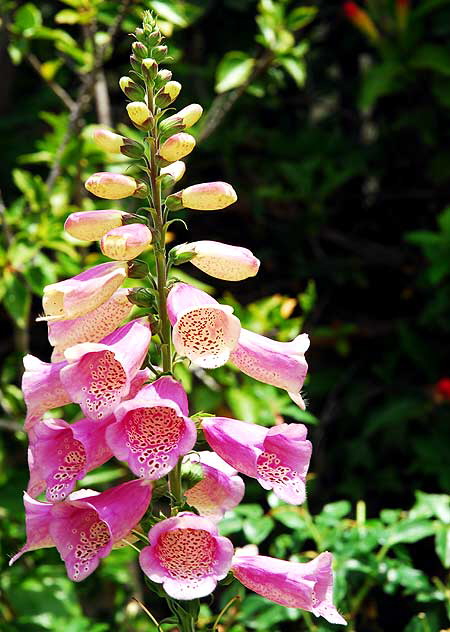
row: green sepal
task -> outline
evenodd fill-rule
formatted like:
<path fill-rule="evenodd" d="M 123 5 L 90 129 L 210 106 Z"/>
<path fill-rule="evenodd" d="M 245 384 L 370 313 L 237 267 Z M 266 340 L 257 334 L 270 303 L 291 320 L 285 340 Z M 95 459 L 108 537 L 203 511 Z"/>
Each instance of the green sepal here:
<path fill-rule="evenodd" d="M 131 288 L 128 293 L 127 298 L 129 302 L 139 307 L 146 308 L 152 308 L 156 305 L 156 301 L 155 297 L 151 291 L 147 288 L 143 287 L 136 288 Z"/>
<path fill-rule="evenodd" d="M 149 273 L 149 269 L 146 262 L 138 259 L 134 259 L 128 262 L 128 277 L 135 279 L 142 279 L 146 278 Z"/>

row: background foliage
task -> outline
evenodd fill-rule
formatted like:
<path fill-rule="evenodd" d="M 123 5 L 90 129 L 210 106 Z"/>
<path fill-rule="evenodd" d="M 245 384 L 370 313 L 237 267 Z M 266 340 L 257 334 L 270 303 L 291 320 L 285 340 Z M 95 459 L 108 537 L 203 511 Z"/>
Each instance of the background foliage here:
<path fill-rule="evenodd" d="M 336 601 L 355 631 L 436 632 L 449 627 L 450 510 L 448 453 L 450 381 L 445 337 L 450 327 L 450 151 L 450 1 L 418 0 L 414 3 L 370 0 L 365 4 L 381 36 L 369 37 L 346 19 L 339 3 L 319 0 L 306 7 L 286 0 L 161 1 L 73 0 L 37 3 L 2 0 L 0 134 L 2 139 L 0 284 L 2 329 L 0 382 L 2 415 L 0 524 L 2 531 L 0 629 L 10 631 L 124 632 L 153 629 L 133 595 L 160 614 L 133 563 L 134 552 L 122 549 L 111 555 L 96 574 L 78 586 L 69 582 L 54 550 L 29 554 L 10 570 L 6 562 L 24 540 L 21 492 L 27 484 L 26 447 L 20 391 L 20 357 L 28 350 L 46 360 L 50 356 L 44 324 L 37 324 L 42 287 L 101 260 L 96 252 L 62 233 L 62 224 L 69 211 L 102 207 L 86 195 L 82 182 L 95 170 L 123 170 L 122 159 L 105 155 L 90 140 L 91 125 L 101 122 L 131 136 L 117 80 L 127 69 L 128 33 L 138 24 L 143 8 L 154 8 L 169 36 L 178 78 L 184 86 L 179 106 L 198 101 L 208 112 L 198 134 L 199 148 L 189 168 L 188 184 L 218 178 L 234 183 L 240 201 L 219 218 L 216 214 L 190 214 L 188 235 L 177 227 L 173 240 L 209 238 L 250 247 L 264 264 L 258 277 L 229 288 L 224 283 L 216 293 L 234 306 L 245 327 L 286 341 L 303 329 L 311 334 L 310 375 L 306 387 L 309 412 L 301 413 L 283 394 L 224 367 L 208 374 L 198 371 L 192 379 L 181 367 L 179 376 L 190 392 L 192 407 L 270 425 L 283 419 L 308 423 L 314 450 L 309 487 L 309 507 L 287 507 L 249 483 L 248 503 L 229 513 L 221 528 L 238 545 L 251 541 L 264 553 L 303 561 L 326 549 L 336 554 Z M 330 630 L 333 626 L 251 596 L 233 603 L 220 629 L 240 631 Z M 85 483 L 100 489 L 126 473 L 116 462 L 87 477 Z M 231 584 L 222 590 L 213 609 L 215 613 L 244 588 Z M 204 630 L 215 622 L 209 604 L 204 602 L 201 621 Z M 206 281 L 187 266 L 182 272 Z"/>

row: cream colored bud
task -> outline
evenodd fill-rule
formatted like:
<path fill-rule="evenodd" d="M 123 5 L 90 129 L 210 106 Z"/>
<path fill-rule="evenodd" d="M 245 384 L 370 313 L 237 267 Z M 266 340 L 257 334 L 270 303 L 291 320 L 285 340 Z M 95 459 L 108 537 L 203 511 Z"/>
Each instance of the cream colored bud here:
<path fill-rule="evenodd" d="M 93 133 L 93 140 L 99 147 L 105 151 L 113 153 L 121 153 L 121 148 L 124 144 L 125 140 L 124 137 L 117 134 L 106 129 L 100 128 L 96 128 Z"/>
<path fill-rule="evenodd" d="M 130 196 L 134 194 L 139 184 L 134 178 L 122 174 L 106 172 L 98 172 L 89 177 L 84 186 L 88 191 L 101 198 L 108 199 L 121 199 Z"/>
<path fill-rule="evenodd" d="M 174 135 L 168 138 L 159 149 L 159 155 L 165 160 L 169 162 L 175 162 L 192 152 L 196 143 L 195 139 L 190 135 L 182 132 Z"/>
<path fill-rule="evenodd" d="M 151 113 L 148 107 L 144 102 L 135 101 L 130 103 L 125 107 L 132 122 L 140 126 L 142 125 L 151 118 Z"/>
<path fill-rule="evenodd" d="M 190 104 L 178 112 L 179 113 L 174 114 L 166 119 L 161 123 L 161 127 L 164 128 L 169 125 L 175 123 L 180 122 L 185 128 L 189 128 L 197 123 L 201 116 L 203 112 L 203 108 L 198 104 Z"/>
<path fill-rule="evenodd" d="M 181 198 L 184 207 L 197 210 L 217 210 L 222 209 L 234 203 L 237 199 L 236 193 L 231 185 L 227 183 L 218 181 L 216 182 L 202 183 L 188 187 L 181 192 Z"/>
<path fill-rule="evenodd" d="M 113 229 L 103 236 L 100 243 L 100 247 L 103 254 L 111 259 L 120 260 L 129 260 L 133 259 L 142 253 L 150 244 L 152 240 L 152 235 L 148 227 L 142 224 L 130 224 Z"/>
<path fill-rule="evenodd" d="M 174 183 L 178 182 L 185 174 L 186 167 L 184 161 L 179 160 L 165 167 L 161 168 L 160 173 L 162 176 L 167 175 L 173 178 Z"/>

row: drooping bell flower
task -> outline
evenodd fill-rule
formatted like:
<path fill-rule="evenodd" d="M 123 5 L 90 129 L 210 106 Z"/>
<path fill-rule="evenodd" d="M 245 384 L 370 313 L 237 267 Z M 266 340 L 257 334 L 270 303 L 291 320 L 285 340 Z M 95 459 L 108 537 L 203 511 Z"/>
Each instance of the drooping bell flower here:
<path fill-rule="evenodd" d="M 122 199 L 133 195 L 139 190 L 140 184 L 135 178 L 122 174 L 110 172 L 98 172 L 89 177 L 85 184 L 85 188 L 91 193 L 103 199 Z"/>
<path fill-rule="evenodd" d="M 247 588 L 270 600 L 283 606 L 302 609 L 324 618 L 330 623 L 346 625 L 347 623 L 333 604 L 333 592 L 332 555 L 328 552 L 324 552 L 308 563 L 301 563 L 281 560 L 271 557 L 256 555 L 252 556 L 242 555 L 237 555 L 233 558 L 232 573 Z"/>
<path fill-rule="evenodd" d="M 117 328 L 123 320 L 129 316 L 133 308 L 132 304 L 128 299 L 128 289 L 118 289 L 107 301 L 85 315 L 75 319 L 48 323 L 48 335 L 50 344 L 55 347 L 52 356 L 52 362 L 58 362 L 64 359 L 64 352 L 68 347 L 85 342 L 98 342 Z"/>
<path fill-rule="evenodd" d="M 198 463 L 203 473 L 203 479 L 187 490 L 185 494 L 188 503 L 198 510 L 200 514 L 208 518 L 214 522 L 218 522 L 223 516 L 225 512 L 237 506 L 241 501 L 245 492 L 245 486 L 243 480 L 237 474 L 237 470 L 229 465 L 214 452 L 202 451 L 186 456 L 183 463 Z"/>
<path fill-rule="evenodd" d="M 66 364 L 65 362 L 55 363 L 47 363 L 40 360 L 36 357 L 29 354 L 24 357 L 23 362 L 25 370 L 22 379 L 22 390 L 27 410 L 24 428 L 27 430 L 40 420 L 45 412 L 54 408 L 66 405 L 72 401 L 71 397 L 62 384 L 60 377 L 60 371 Z"/>
<path fill-rule="evenodd" d="M 73 401 L 79 404 L 83 412 L 88 418 L 99 420 L 105 419 L 112 413 L 114 409 L 129 393 L 133 379 L 136 375 L 147 353 L 151 335 L 148 323 L 142 319 L 137 319 L 121 327 L 98 343 L 85 342 L 68 348 L 64 353 L 67 363 L 61 370 L 60 376 L 65 389 L 70 395 Z"/>
<path fill-rule="evenodd" d="M 69 279 L 49 285 L 44 288 L 43 307 L 45 314 L 40 320 L 54 321 L 75 319 L 97 308 L 110 298 L 115 291 L 119 288 L 127 276 L 128 272 L 128 265 L 124 262 L 108 262 L 93 267 Z"/>
<path fill-rule="evenodd" d="M 298 335 L 292 342 L 278 342 L 261 335 L 242 329 L 240 334 L 238 343 L 231 353 L 230 361 L 244 373 L 249 376 L 260 381 L 286 390 L 292 399 L 300 408 L 305 409 L 305 405 L 300 394 L 308 368 L 304 355 L 309 347 L 309 338 L 307 334 Z"/>
<path fill-rule="evenodd" d="M 204 368 L 216 368 L 226 363 L 230 356 L 231 351 L 235 348 L 241 328 L 238 318 L 232 314 L 232 307 L 220 304 L 206 293 L 184 283 L 176 283 L 169 292 L 167 303 L 167 308 L 170 321 L 173 326 L 172 336 L 175 349 L 180 355 L 185 356 L 195 364 Z"/>
<path fill-rule="evenodd" d="M 313 445 L 306 439 L 307 429 L 303 424 L 280 424 L 269 429 L 250 423 L 222 417 L 209 417 L 201 420 L 206 440 L 214 451 L 225 461 L 240 472 L 256 479 L 264 489 L 271 490 L 280 498 L 289 504 L 301 504 L 306 498 L 305 483 Z"/>
<path fill-rule="evenodd" d="M 180 600 L 189 600 L 203 597 L 213 592 L 218 582 L 226 576 L 230 568 L 233 555 L 233 546 L 230 540 L 218 535 L 217 527 L 208 519 L 189 512 L 181 512 L 175 517 L 161 521 L 151 528 L 148 535 L 151 544 L 141 551 L 139 559 L 141 568 L 151 581 L 162 584 L 165 591 L 170 597 Z"/>
<path fill-rule="evenodd" d="M 169 137 L 159 148 L 159 156 L 169 162 L 175 162 L 191 153 L 195 146 L 196 142 L 194 137 L 187 133 L 181 132 L 182 133 L 175 134 Z"/>
<path fill-rule="evenodd" d="M 18 554 L 11 559 L 10 566 L 25 552 L 54 545 L 65 562 L 68 576 L 74 581 L 82 581 L 98 567 L 100 560 L 109 554 L 114 544 L 126 537 L 139 522 L 147 509 L 151 499 L 152 489 L 148 480 L 136 479 L 99 493 L 91 490 L 82 490 L 72 493 L 65 501 L 54 504 L 34 500 L 25 493 L 24 498 L 26 513 L 27 541 Z"/>
<path fill-rule="evenodd" d="M 229 281 L 240 281 L 256 275 L 259 269 L 260 261 L 255 257 L 251 251 L 245 248 L 230 245 L 214 241 L 203 240 L 203 241 L 192 242 L 176 247 L 176 255 L 187 253 L 191 253 L 190 263 L 212 277 Z"/>
<path fill-rule="evenodd" d="M 88 472 L 103 464 L 113 456 L 105 441 L 105 432 L 108 421 L 100 423 L 94 423 L 90 420 L 86 419 L 70 424 L 61 419 L 46 419 L 37 423 L 30 429 L 28 457 L 30 472 L 30 479 L 27 491 L 30 496 L 34 498 L 46 489 L 47 501 L 56 502 L 64 500 L 73 490 L 77 480 L 81 480 Z"/>
<path fill-rule="evenodd" d="M 180 383 L 170 377 L 162 377 L 141 389 L 134 398 L 123 402 L 114 410 L 115 423 L 110 424 L 106 431 L 106 440 L 113 453 L 119 460 L 126 461 L 135 475 L 153 480 L 159 479 L 175 467 L 180 456 L 187 454 L 195 445 L 197 434 L 195 425 L 188 417 L 188 404 L 186 394 Z"/>
<path fill-rule="evenodd" d="M 102 253 L 106 256 L 112 259 L 124 261 L 130 260 L 140 255 L 150 244 L 152 240 L 152 234 L 148 227 L 140 223 L 134 223 L 114 228 L 101 237 L 100 246 Z"/>
<path fill-rule="evenodd" d="M 72 236 L 83 241 L 93 241 L 99 239 L 110 230 L 123 225 L 125 219 L 133 216 L 121 210 L 109 209 L 111 210 L 101 210 L 78 212 L 71 213 L 68 217 L 64 225 L 64 229 Z"/>
<path fill-rule="evenodd" d="M 230 184 L 218 181 L 214 182 L 203 183 L 190 186 L 180 192 L 183 206 L 190 209 L 199 210 L 220 210 L 234 203 L 237 199 L 236 193 Z"/>

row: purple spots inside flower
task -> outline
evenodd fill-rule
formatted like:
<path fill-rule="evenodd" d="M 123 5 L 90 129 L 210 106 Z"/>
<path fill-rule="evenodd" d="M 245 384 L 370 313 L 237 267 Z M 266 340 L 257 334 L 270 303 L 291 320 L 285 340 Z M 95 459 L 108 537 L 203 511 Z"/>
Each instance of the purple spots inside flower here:
<path fill-rule="evenodd" d="M 132 459 L 136 466 L 136 473 L 140 476 L 152 479 L 161 478 L 172 466 L 171 452 L 175 451 L 174 458 L 179 458 L 177 449 L 185 428 L 185 422 L 183 418 L 177 415 L 176 411 L 169 407 L 159 406 L 148 408 L 139 408 L 128 412 L 125 423 L 127 441 L 126 445 L 134 457 Z"/>
<path fill-rule="evenodd" d="M 91 571 L 91 567 L 103 547 L 109 544 L 111 537 L 110 531 L 106 523 L 98 518 L 97 512 L 93 510 L 88 510 L 83 512 L 82 517 L 71 530 L 72 537 L 71 540 L 72 544 L 68 545 L 68 548 L 71 552 L 73 556 L 73 569 L 72 576 L 75 581 L 82 579 Z"/>
<path fill-rule="evenodd" d="M 168 572 L 173 579 L 187 581 L 191 587 L 203 578 L 213 573 L 216 551 L 216 540 L 207 530 L 186 528 L 184 529 L 173 529 L 161 535 L 158 541 L 156 553 L 160 563 Z"/>
<path fill-rule="evenodd" d="M 62 501 L 72 490 L 75 482 L 79 477 L 80 472 L 85 468 L 87 459 L 85 448 L 81 442 L 73 438 L 71 431 L 63 433 L 66 434 L 57 451 L 58 459 L 60 462 L 58 466 L 47 479 L 47 499 L 53 502 Z"/>
<path fill-rule="evenodd" d="M 112 351 L 105 351 L 94 356 L 93 360 L 89 359 L 88 368 L 90 375 L 90 380 L 89 385 L 82 388 L 83 391 L 87 391 L 90 397 L 86 397 L 85 403 L 88 413 L 94 414 L 97 419 L 103 418 L 105 413 L 101 408 L 106 408 L 108 412 L 115 404 L 120 402 L 123 387 L 126 385 L 127 379 L 126 374 L 121 364 L 116 359 Z"/>
<path fill-rule="evenodd" d="M 292 469 L 285 464 L 282 464 L 281 459 L 274 453 L 263 451 L 257 459 L 257 468 L 258 480 L 269 489 L 274 489 L 275 493 L 286 499 L 286 496 L 297 497 L 302 503 L 305 495 L 305 484 L 298 471 Z"/>

